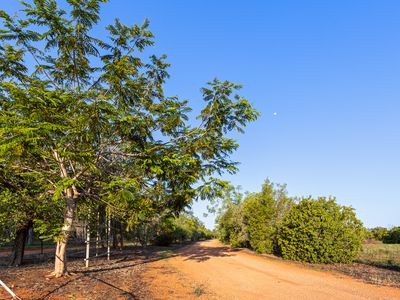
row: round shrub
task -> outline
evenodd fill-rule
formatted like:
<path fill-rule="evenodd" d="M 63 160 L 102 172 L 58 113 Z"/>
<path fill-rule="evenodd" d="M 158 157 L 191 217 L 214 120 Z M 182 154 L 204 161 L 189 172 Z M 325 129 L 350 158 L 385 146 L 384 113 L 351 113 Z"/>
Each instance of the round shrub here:
<path fill-rule="evenodd" d="M 400 242 L 400 227 L 395 227 L 388 231 L 388 233 L 384 236 L 383 241 L 384 243 L 389 244 L 399 244 Z"/>
<path fill-rule="evenodd" d="M 339 205 L 336 203 L 334 198 L 321 198 L 314 200 L 310 198 L 302 199 L 299 203 L 294 205 L 283 219 L 281 227 L 278 234 L 278 244 L 282 257 L 286 259 L 315 263 L 327 263 L 350 262 L 356 258 L 361 247 L 364 233 L 364 229 L 361 221 L 356 218 L 353 208 Z"/>

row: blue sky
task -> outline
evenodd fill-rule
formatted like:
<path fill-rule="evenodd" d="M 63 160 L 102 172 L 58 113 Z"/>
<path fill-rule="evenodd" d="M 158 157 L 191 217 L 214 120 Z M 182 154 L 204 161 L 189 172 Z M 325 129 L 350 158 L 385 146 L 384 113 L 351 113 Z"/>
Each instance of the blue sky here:
<path fill-rule="evenodd" d="M 166 53 L 172 65 L 171 78 L 166 87 L 167 93 L 191 100 L 194 109 L 201 108 L 200 87 L 215 77 L 244 84 L 242 92 L 262 114 L 259 120 L 249 126 L 245 135 L 236 135 L 241 146 L 233 158 L 241 162 L 239 174 L 225 178 L 249 191 L 258 191 L 267 176 L 274 182 L 287 183 L 289 194 L 295 196 L 336 196 L 339 203 L 353 206 L 366 227 L 399 225 L 400 198 L 399 194 L 400 180 L 400 1 L 338 1 L 284 1 L 214 1 L 206 0 L 134 1 L 112 0 L 103 6 L 101 25 L 107 25 L 116 17 L 129 24 L 140 23 L 147 17 L 151 22 L 151 29 L 156 35 L 155 54 Z M 18 6 L 16 1 L 2 1 L 1 7 L 11 13 Z M 194 204 L 194 211 L 201 217 L 205 203 Z M 213 216 L 203 220 L 212 228 Z"/>

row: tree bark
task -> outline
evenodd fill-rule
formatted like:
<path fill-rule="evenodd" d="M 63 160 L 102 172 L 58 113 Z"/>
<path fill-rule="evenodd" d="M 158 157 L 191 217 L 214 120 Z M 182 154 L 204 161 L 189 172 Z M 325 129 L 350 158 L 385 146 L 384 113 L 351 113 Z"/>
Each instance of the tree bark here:
<path fill-rule="evenodd" d="M 22 226 L 17 230 L 12 251 L 11 258 L 9 265 L 12 266 L 18 266 L 22 264 L 24 255 L 25 245 L 27 237 L 29 230 L 32 226 L 32 220 L 29 220 Z"/>
<path fill-rule="evenodd" d="M 69 238 L 72 235 L 74 217 L 76 205 L 76 201 L 73 196 L 74 192 L 70 189 L 67 189 L 66 206 L 64 217 L 64 225 L 62 228 L 61 235 L 57 242 L 55 257 L 55 266 L 53 274 L 56 277 L 60 277 L 68 273 L 67 268 L 67 260 L 66 249 Z"/>
<path fill-rule="evenodd" d="M 113 249 L 116 249 L 118 246 L 118 241 L 117 226 L 117 222 L 113 217 L 111 225 L 112 227 L 111 231 L 112 239 L 112 245 Z"/>
<path fill-rule="evenodd" d="M 27 241 L 27 245 L 32 245 L 34 241 L 34 236 L 33 229 L 31 226 L 28 231 Z"/>
<path fill-rule="evenodd" d="M 67 255 L 66 251 L 68 240 L 72 233 L 74 217 L 75 217 L 76 201 L 79 196 L 79 193 L 75 185 L 70 186 L 72 187 L 65 188 L 64 193 L 64 197 L 66 205 L 64 216 L 64 222 L 63 226 L 61 230 L 60 236 L 57 241 L 55 257 L 55 265 L 53 273 L 50 276 L 60 277 L 68 274 L 67 267 Z M 54 150 L 53 154 L 56 161 L 59 165 L 61 178 L 70 178 L 67 168 L 65 166 L 65 160 L 59 156 L 58 152 Z"/>
<path fill-rule="evenodd" d="M 120 238 L 120 250 L 122 250 L 124 245 L 123 235 L 124 231 L 123 227 L 122 222 L 119 222 L 119 226 Z"/>

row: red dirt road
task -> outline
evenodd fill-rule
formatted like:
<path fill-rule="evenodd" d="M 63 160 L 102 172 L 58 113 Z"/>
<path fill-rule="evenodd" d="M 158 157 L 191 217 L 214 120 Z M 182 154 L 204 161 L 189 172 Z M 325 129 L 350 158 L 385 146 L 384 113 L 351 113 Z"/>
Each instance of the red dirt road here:
<path fill-rule="evenodd" d="M 310 270 L 302 266 L 266 257 L 259 256 L 245 251 L 234 251 L 217 241 L 213 240 L 194 244 L 178 250 L 174 257 L 151 263 L 144 279 L 153 292 L 154 298 L 161 299 L 287 299 L 400 299 L 400 289 L 367 284 L 355 279 L 339 274 L 323 271 Z"/>

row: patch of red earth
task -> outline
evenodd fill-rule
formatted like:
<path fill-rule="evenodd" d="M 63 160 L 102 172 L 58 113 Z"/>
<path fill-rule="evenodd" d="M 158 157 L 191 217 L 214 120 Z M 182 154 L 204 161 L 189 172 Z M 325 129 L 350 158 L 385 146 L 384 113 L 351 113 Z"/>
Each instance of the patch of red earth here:
<path fill-rule="evenodd" d="M 155 299 L 177 299 L 181 300 L 208 299 L 220 299 L 212 291 L 208 289 L 207 284 L 193 280 L 193 278 L 186 276 L 166 261 L 157 261 L 147 266 L 142 277 L 144 285 L 145 283 L 151 292 L 151 296 Z"/>
<path fill-rule="evenodd" d="M 74 273 L 68 277 L 47 279 L 45 276 L 49 274 L 53 267 L 52 263 L 24 266 L 16 268 L 4 268 L 0 269 L 1 278 L 21 299 L 50 299 L 54 300 L 71 299 L 152 299 L 149 292 L 141 279 L 141 275 L 146 267 L 145 265 L 146 259 L 160 259 L 156 256 L 150 258 L 132 251 L 125 251 L 120 255 L 115 257 L 110 261 L 103 259 L 98 259 L 92 262 L 92 266 L 88 269 L 84 268 L 82 259 L 71 261 L 69 263 L 69 270 Z M 10 295 L 6 293 L 4 289 L 0 288 L 0 300 L 10 299 Z"/>
<path fill-rule="evenodd" d="M 325 271 L 311 270 L 297 264 L 252 254 L 247 251 L 235 251 L 217 241 L 213 240 L 198 243 L 185 247 L 178 251 L 176 256 L 147 265 L 144 277 L 155 299 L 192 299 L 196 293 L 190 284 L 201 285 L 203 293 L 199 294 L 205 299 L 314 299 L 335 299 L 339 300 L 356 299 L 400 299 L 400 289 L 391 287 L 384 287 L 365 283 L 342 274 Z M 182 283 L 187 283 L 185 288 Z"/>

